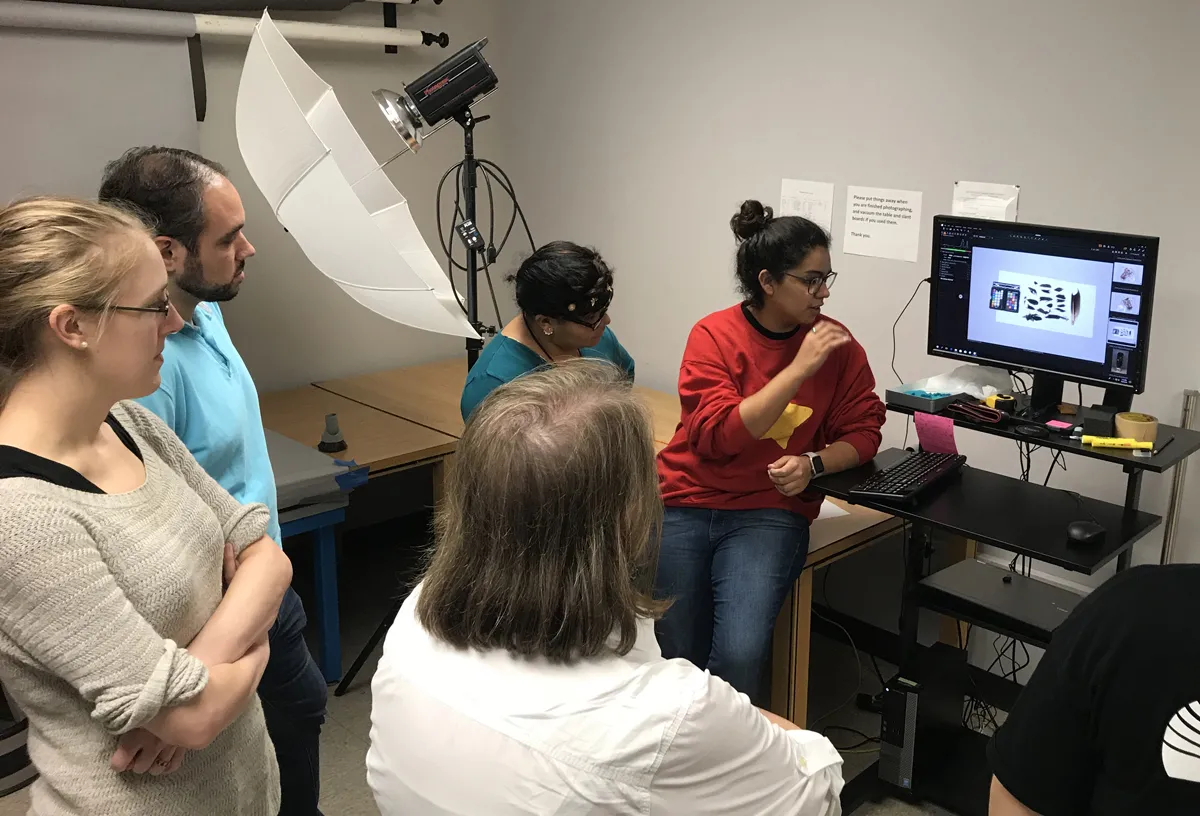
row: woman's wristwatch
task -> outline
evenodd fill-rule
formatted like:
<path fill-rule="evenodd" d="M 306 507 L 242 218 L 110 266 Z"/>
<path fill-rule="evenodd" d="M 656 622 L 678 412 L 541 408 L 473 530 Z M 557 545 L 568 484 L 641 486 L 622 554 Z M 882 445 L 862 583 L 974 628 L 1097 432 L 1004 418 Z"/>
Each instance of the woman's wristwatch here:
<path fill-rule="evenodd" d="M 823 462 L 819 454 L 812 452 L 807 452 L 802 454 L 809 459 L 811 468 L 811 478 L 815 479 L 821 476 L 825 471 Z"/>

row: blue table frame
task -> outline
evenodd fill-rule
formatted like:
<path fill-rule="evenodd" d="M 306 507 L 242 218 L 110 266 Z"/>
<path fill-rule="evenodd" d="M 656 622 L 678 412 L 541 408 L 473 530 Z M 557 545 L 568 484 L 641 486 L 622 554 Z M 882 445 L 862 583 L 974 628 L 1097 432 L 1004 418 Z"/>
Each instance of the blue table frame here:
<path fill-rule="evenodd" d="M 335 683 L 340 679 L 342 671 L 338 600 L 338 578 L 336 544 L 336 526 L 345 519 L 345 506 L 321 511 L 281 523 L 281 532 L 284 539 L 309 532 L 316 532 L 316 544 L 313 552 L 315 584 L 321 641 L 318 663 L 327 683 Z"/>

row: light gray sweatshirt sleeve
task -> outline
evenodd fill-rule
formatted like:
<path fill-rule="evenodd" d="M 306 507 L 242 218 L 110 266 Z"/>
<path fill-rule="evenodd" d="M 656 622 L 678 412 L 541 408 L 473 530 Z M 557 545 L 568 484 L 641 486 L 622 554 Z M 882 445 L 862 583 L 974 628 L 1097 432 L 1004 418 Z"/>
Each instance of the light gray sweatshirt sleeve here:
<path fill-rule="evenodd" d="M 0 647 L 19 660 L 30 662 L 70 684 L 91 707 L 91 716 L 112 734 L 120 734 L 144 725 L 163 708 L 187 702 L 200 693 L 209 681 L 206 666 L 170 639 L 162 638 L 131 604 L 113 576 L 83 523 L 71 510 L 42 495 L 11 490 L 0 504 Z"/>

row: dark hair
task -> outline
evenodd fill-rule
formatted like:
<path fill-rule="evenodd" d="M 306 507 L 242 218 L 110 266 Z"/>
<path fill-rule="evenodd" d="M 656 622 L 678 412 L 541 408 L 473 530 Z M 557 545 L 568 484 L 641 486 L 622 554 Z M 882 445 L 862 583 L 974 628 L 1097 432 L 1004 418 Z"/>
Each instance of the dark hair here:
<path fill-rule="evenodd" d="M 531 318 L 537 315 L 558 319 L 576 318 L 596 315 L 607 309 L 612 299 L 612 271 L 596 250 L 566 241 L 554 241 L 540 247 L 521 263 L 517 271 L 505 280 L 515 284 L 516 302 L 522 313 Z"/>
<path fill-rule="evenodd" d="M 133 148 L 105 166 L 99 196 L 100 201 L 126 202 L 145 214 L 156 233 L 176 239 L 190 252 L 196 252 L 199 237 L 204 228 L 203 193 L 206 186 L 227 173 L 221 165 L 185 149 L 151 146 Z"/>
<path fill-rule="evenodd" d="M 730 220 L 730 225 L 738 242 L 736 265 L 736 275 L 740 289 L 747 303 L 758 308 L 763 305 L 765 294 L 759 279 L 759 272 L 765 268 L 773 281 L 780 281 L 786 272 L 797 267 L 814 248 L 830 248 L 829 236 L 821 227 L 805 218 L 797 216 L 773 217 L 773 211 L 756 200 L 746 200 Z"/>
<path fill-rule="evenodd" d="M 649 415 L 622 371 L 606 361 L 579 359 L 537 370 L 494 389 L 474 411 L 456 448 L 455 465 L 448 475 L 444 500 L 436 513 L 436 540 L 417 606 L 418 620 L 436 637 L 458 648 L 503 649 L 513 654 L 567 662 L 608 653 L 627 654 L 636 641 L 639 618 L 658 618 L 668 605 L 651 597 L 659 545 L 662 517 Z"/>

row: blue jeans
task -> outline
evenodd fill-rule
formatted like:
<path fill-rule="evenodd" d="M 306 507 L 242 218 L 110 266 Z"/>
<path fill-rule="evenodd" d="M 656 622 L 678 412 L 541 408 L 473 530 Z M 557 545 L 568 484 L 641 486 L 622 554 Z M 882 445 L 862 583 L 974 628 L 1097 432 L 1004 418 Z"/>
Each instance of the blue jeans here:
<path fill-rule="evenodd" d="M 681 657 L 725 680 L 762 708 L 770 698 L 765 679 L 771 652 L 774 625 L 785 598 L 803 568 L 808 551 L 809 521 L 803 516 L 782 510 L 715 510 L 665 507 L 661 553 L 657 570 L 655 597 L 675 599 L 673 605 L 655 627 L 663 657 Z"/>
<path fill-rule="evenodd" d="M 279 816 L 322 816 L 318 807 L 320 784 L 319 746 L 321 729 L 325 718 L 328 691 L 326 682 L 309 651 L 303 635 L 307 620 L 300 597 L 289 587 L 284 595 L 276 620 L 269 633 L 270 656 L 257 691 L 262 704 L 267 728 L 275 748 L 280 773 L 281 805 Z"/>

